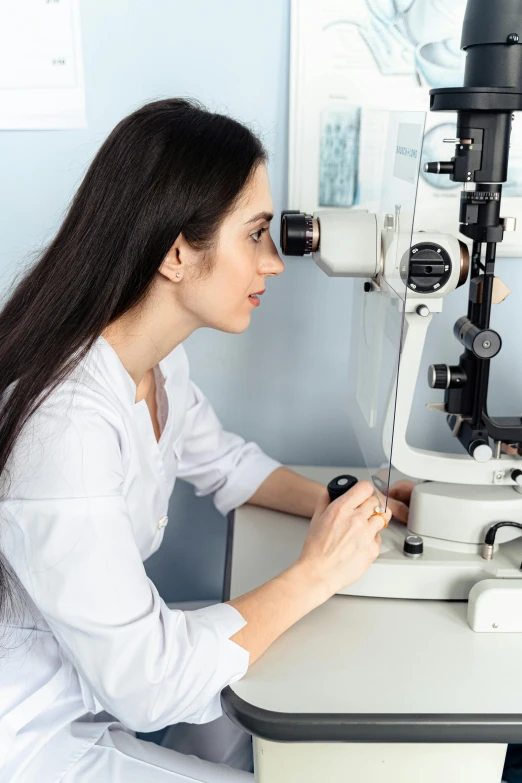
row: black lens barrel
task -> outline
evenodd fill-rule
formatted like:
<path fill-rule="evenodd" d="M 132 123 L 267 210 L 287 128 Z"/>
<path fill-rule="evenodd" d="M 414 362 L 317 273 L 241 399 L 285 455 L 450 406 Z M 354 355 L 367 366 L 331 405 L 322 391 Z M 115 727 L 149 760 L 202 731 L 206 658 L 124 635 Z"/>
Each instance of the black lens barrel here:
<path fill-rule="evenodd" d="M 280 243 L 283 254 L 289 256 L 303 256 L 312 253 L 315 248 L 314 243 L 314 220 L 312 216 L 303 212 L 297 211 L 285 211 L 281 213 L 281 228 Z"/>

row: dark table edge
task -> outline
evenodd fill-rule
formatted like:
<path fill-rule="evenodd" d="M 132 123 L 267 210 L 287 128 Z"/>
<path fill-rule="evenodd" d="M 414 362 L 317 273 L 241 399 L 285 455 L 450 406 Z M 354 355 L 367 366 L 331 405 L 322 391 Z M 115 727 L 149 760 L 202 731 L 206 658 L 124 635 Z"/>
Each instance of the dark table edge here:
<path fill-rule="evenodd" d="M 267 710 L 251 704 L 240 698 L 229 685 L 221 694 L 222 709 L 236 725 L 258 738 L 277 742 L 416 743 L 481 743 L 506 744 L 522 742 L 522 714 L 497 714 L 485 715 L 463 714 L 403 714 L 283 713 Z"/>

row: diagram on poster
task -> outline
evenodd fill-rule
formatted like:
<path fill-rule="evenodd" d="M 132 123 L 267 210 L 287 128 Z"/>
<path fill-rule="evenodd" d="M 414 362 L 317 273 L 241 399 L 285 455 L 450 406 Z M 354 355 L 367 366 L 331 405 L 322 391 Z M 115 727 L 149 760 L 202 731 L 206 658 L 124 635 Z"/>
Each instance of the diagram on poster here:
<path fill-rule="evenodd" d="M 0 0 L 0 129 L 52 129 L 85 127 L 86 121 L 80 24 L 78 0 Z"/>
<path fill-rule="evenodd" d="M 459 49 L 466 0 L 292 0 L 289 179 L 289 208 L 312 212 L 320 208 L 374 208 L 378 195 L 375 191 L 376 173 L 382 165 L 382 143 L 379 115 L 387 111 L 425 111 L 427 115 L 417 202 L 415 228 L 457 234 L 461 185 L 450 180 L 449 176 L 424 173 L 424 162 L 452 159 L 456 145 L 443 141 L 456 138 L 456 114 L 429 112 L 429 89 L 463 85 L 465 54 Z M 505 236 L 498 248 L 499 255 L 521 257 L 522 250 L 522 116 L 514 115 L 508 183 L 503 188 L 503 216 L 517 218 L 518 230 Z"/>

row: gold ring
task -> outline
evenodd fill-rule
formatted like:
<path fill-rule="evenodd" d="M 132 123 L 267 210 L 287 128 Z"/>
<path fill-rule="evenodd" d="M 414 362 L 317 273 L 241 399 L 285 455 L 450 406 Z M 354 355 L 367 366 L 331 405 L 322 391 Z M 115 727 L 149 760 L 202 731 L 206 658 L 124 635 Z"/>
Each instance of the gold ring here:
<path fill-rule="evenodd" d="M 379 516 L 383 518 L 384 524 L 383 529 L 387 527 L 388 525 L 388 521 L 386 518 L 385 513 L 386 515 L 386 510 L 379 506 L 374 509 L 372 516 Z"/>

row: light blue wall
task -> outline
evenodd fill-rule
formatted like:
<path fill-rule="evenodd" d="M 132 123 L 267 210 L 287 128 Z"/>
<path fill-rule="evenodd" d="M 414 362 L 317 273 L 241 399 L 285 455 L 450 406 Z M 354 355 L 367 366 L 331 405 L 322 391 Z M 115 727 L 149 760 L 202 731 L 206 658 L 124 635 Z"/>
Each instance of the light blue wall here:
<path fill-rule="evenodd" d="M 287 133 L 289 34 L 289 0 L 266 0 L 262 3 L 225 0 L 81 0 L 89 129 L 82 131 L 0 133 L 0 274 L 4 288 L 26 260 L 51 236 L 95 151 L 115 124 L 141 103 L 164 96 L 194 96 L 214 110 L 227 112 L 250 124 L 261 134 L 271 154 L 270 171 L 276 214 L 286 205 Z M 244 335 L 232 336 L 206 330 L 194 334 L 187 344 L 194 380 L 204 389 L 226 427 L 260 443 L 267 452 L 285 463 L 348 465 L 360 462 L 360 453 L 352 434 L 347 403 L 351 281 L 329 279 L 309 261 L 288 260 L 284 276 L 269 282 L 261 308 L 253 313 L 252 326 Z M 167 600 L 210 598 L 220 595 L 225 539 L 225 523 L 208 499 L 194 499 L 192 488 L 180 482 L 174 491 L 164 545 L 146 566 Z M 464 311 L 456 296 L 438 331 L 431 335 L 429 361 L 455 359 L 459 352 L 451 337 L 450 322 Z M 428 437 L 447 442 L 447 431 L 424 413 L 425 384 L 415 410 L 415 435 L 424 443 Z M 505 262 L 514 283 L 520 276 L 514 262 Z M 512 311 L 506 325 L 517 323 Z"/>

